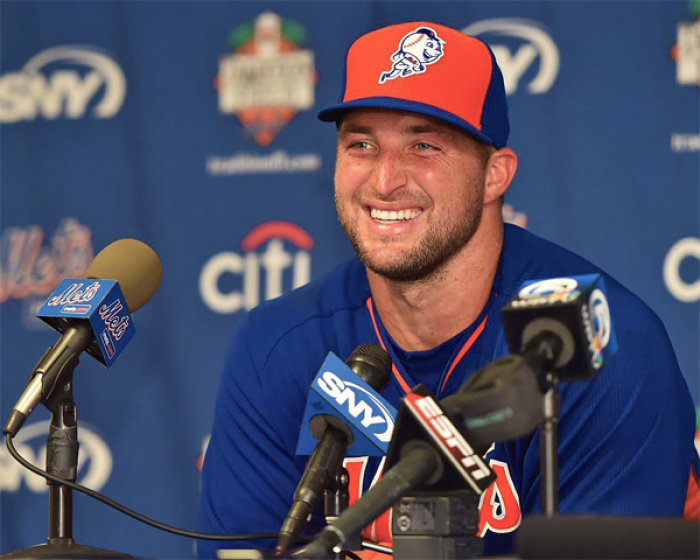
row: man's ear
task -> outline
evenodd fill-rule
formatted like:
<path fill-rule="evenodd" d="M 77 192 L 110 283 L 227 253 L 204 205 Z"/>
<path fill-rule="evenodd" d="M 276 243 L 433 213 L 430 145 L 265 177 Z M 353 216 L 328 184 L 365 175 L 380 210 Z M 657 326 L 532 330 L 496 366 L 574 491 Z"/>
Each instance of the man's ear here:
<path fill-rule="evenodd" d="M 504 147 L 491 154 L 486 166 L 485 182 L 484 203 L 487 204 L 500 198 L 506 191 L 510 185 L 515 175 L 517 169 L 518 161 L 517 155 L 513 149 Z"/>

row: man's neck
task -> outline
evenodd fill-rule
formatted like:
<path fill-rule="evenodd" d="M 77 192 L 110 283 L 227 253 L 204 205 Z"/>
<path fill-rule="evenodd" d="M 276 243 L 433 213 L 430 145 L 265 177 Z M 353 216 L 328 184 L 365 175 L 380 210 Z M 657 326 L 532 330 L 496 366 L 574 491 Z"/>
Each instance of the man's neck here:
<path fill-rule="evenodd" d="M 384 326 L 391 337 L 405 351 L 427 350 L 433 348 L 464 330 L 476 320 L 489 299 L 496 273 L 503 241 L 503 229 L 499 230 L 488 232 L 478 231 L 467 246 L 443 267 L 426 279 L 410 282 L 393 281 L 368 270 L 368 279 L 374 303 Z"/>

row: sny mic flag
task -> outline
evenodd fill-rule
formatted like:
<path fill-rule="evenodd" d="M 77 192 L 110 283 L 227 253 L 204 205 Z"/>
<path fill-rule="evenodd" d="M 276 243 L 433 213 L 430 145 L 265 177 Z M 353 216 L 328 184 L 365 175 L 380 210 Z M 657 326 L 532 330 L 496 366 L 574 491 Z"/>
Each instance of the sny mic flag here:
<path fill-rule="evenodd" d="M 311 455 L 317 444 L 317 438 L 312 435 L 316 417 L 322 427 L 318 431 L 322 434 L 327 421 L 324 417 L 337 418 L 350 427 L 353 438 L 345 456 L 382 456 L 386 453 L 393 432 L 396 410 L 333 353 L 329 352 L 318 373 L 312 382 L 302 423 L 302 427 L 296 451 L 297 455 Z"/>

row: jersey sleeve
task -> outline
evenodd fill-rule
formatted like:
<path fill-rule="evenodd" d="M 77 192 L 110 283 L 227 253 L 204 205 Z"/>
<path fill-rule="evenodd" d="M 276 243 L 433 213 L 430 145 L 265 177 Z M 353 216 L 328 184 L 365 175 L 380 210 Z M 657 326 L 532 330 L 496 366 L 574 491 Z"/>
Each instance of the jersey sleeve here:
<path fill-rule="evenodd" d="M 228 351 L 216 402 L 213 429 L 203 465 L 199 526 L 201 532 L 223 534 L 277 533 L 288 510 L 307 458 L 294 456 L 309 380 L 308 376 L 292 374 L 297 366 L 294 356 L 271 358 L 270 353 L 254 347 L 254 341 L 262 337 L 254 337 L 245 324 L 234 336 Z M 248 548 L 269 549 L 274 546 L 274 540 L 233 542 L 198 540 L 198 557 L 215 558 L 217 548 Z"/>
<path fill-rule="evenodd" d="M 682 516 L 691 466 L 697 469 L 698 457 L 693 441 L 695 424 L 693 404 L 685 381 L 680 371 L 670 341 L 660 320 L 643 304 L 629 301 L 610 305 L 620 350 L 593 380 L 562 382 L 562 402 L 558 450 L 559 472 L 559 509 L 561 513 L 627 516 Z M 535 433 L 525 452 L 521 500 L 525 515 L 540 512 L 539 433 Z"/>

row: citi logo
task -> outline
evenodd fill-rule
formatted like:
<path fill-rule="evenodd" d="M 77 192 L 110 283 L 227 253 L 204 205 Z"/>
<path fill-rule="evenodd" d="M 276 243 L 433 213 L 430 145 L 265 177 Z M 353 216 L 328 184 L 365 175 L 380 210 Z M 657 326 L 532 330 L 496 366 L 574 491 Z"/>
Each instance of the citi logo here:
<path fill-rule="evenodd" d="M 525 87 L 529 94 L 543 94 L 550 90 L 558 74 L 560 62 L 559 50 L 548 32 L 537 22 L 526 20 L 505 18 L 507 19 L 491 19 L 477 22 L 462 29 L 463 33 L 479 37 L 487 42 L 491 48 L 503 73 L 506 94 L 511 95 L 517 92 L 521 80 L 526 74 L 530 75 L 529 69 L 535 67 L 539 61 L 535 75 Z M 503 38 L 502 43 L 498 38 Z"/>
<path fill-rule="evenodd" d="M 113 117 L 122 106 L 126 92 L 126 81 L 123 71 L 113 59 L 93 47 L 85 46 L 61 46 L 44 50 L 29 60 L 19 72 L 10 72 L 0 76 L 0 123 L 11 123 L 35 120 L 40 117 L 51 120 L 60 118 L 77 119 L 87 115 L 89 106 L 93 105 L 89 115 L 101 119 Z"/>
<path fill-rule="evenodd" d="M 370 429 L 371 435 L 381 442 L 388 443 L 393 433 L 394 423 L 392 416 L 383 403 L 365 388 L 355 383 L 344 381 L 331 371 L 325 371 L 316 381 L 318 387 L 346 411 L 349 416 L 359 420 L 364 428 Z"/>
<path fill-rule="evenodd" d="M 668 252 L 663 265 L 663 278 L 669 292 L 678 300 L 685 303 L 691 303 L 700 301 L 700 277 L 691 281 L 688 275 L 693 274 L 690 262 L 694 259 L 700 262 L 700 238 L 687 237 L 681 239 L 674 244 Z"/>
<path fill-rule="evenodd" d="M 199 288 L 202 299 L 209 308 L 218 313 L 226 314 L 244 310 L 249 311 L 261 302 L 275 298 L 287 291 L 309 283 L 311 272 L 311 260 L 310 251 L 315 244 L 313 239 L 303 228 L 288 222 L 275 221 L 264 223 L 253 229 L 240 243 L 244 253 L 230 252 L 217 253 L 205 263 L 199 278 Z M 285 247 L 285 243 L 294 246 L 297 251 L 288 251 Z"/>
<path fill-rule="evenodd" d="M 78 431 L 79 450 L 78 461 L 78 483 L 97 491 L 101 490 L 108 480 L 112 470 L 112 455 L 107 445 L 96 433 L 81 425 Z M 19 492 L 23 482 L 30 491 L 39 494 L 47 491 L 46 480 L 28 471 L 12 458 L 6 448 L 2 447 L 0 451 L 0 492 Z M 13 440 L 17 450 L 26 460 L 40 468 L 45 469 L 46 461 L 46 450 L 45 446 L 48 429 L 48 422 L 39 422 L 24 426 Z"/>

